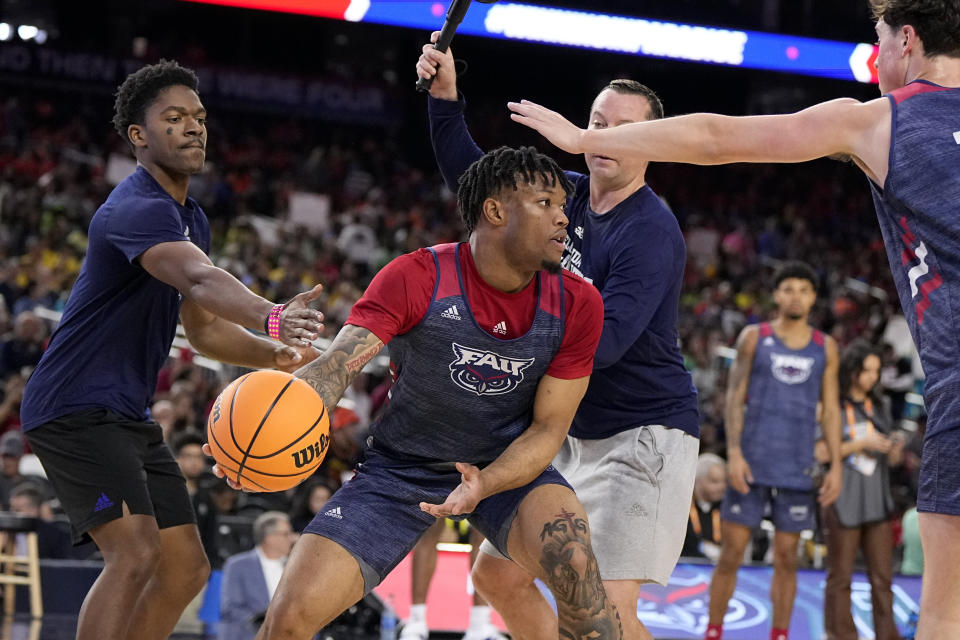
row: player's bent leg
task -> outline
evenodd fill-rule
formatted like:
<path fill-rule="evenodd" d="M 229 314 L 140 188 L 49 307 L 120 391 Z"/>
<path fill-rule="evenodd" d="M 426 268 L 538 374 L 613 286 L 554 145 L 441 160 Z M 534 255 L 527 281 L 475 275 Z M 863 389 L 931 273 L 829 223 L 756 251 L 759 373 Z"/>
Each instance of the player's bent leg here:
<path fill-rule="evenodd" d="M 924 557 L 924 572 L 917 640 L 935 640 L 960 637 L 960 565 L 957 560 L 960 556 L 960 516 L 939 513 L 921 512 L 918 517 Z"/>
<path fill-rule="evenodd" d="M 161 640 L 167 638 L 174 628 L 184 609 L 205 585 L 210 573 L 210 566 L 201 542 L 197 525 L 187 524 L 160 529 L 160 559 L 157 568 L 142 594 L 130 619 L 129 640 Z"/>
<path fill-rule="evenodd" d="M 777 629 L 788 629 L 795 599 L 797 579 L 797 548 L 800 537 L 799 532 L 787 532 L 776 530 L 774 538 L 774 571 L 770 591 L 773 612 L 772 621 L 773 627 Z"/>
<path fill-rule="evenodd" d="M 445 520 L 441 518 L 436 521 L 425 533 L 413 549 L 412 556 L 411 585 L 412 589 L 411 612 L 400 634 L 400 640 L 426 640 L 429 635 L 429 629 L 426 617 L 425 605 L 428 592 L 437 563 L 437 545 L 445 525 Z"/>
<path fill-rule="evenodd" d="M 507 549 L 512 559 L 529 572 L 544 581 L 556 599 L 558 614 L 559 636 L 563 638 L 623 638 L 622 626 L 616 609 L 607 596 L 600 578 L 597 562 L 590 545 L 590 536 L 586 513 L 573 491 L 566 486 L 555 484 L 543 484 L 530 491 L 522 501 L 509 531 Z"/>
<path fill-rule="evenodd" d="M 737 572 L 743 560 L 744 553 L 751 536 L 751 528 L 725 520 L 722 523 L 722 539 L 720 556 L 717 565 L 714 569 L 710 585 L 709 616 L 709 622 L 713 625 L 722 625 L 728 607 L 729 601 L 734 592 L 737 580 Z"/>
<path fill-rule="evenodd" d="M 554 640 L 558 634 L 557 616 L 534 582 L 533 576 L 521 566 L 497 553 L 489 542 L 485 542 L 481 547 L 471 575 L 474 587 L 499 614 L 507 626 L 513 640 Z"/>
<path fill-rule="evenodd" d="M 91 529 L 89 533 L 104 557 L 104 568 L 84 599 L 78 622 L 77 640 L 100 640 L 104 638 L 126 638 L 131 624 L 130 615 L 157 569 L 161 558 L 161 543 L 156 521 L 152 516 L 126 514 L 122 517 Z"/>
<path fill-rule="evenodd" d="M 604 580 L 603 584 L 608 597 L 614 604 L 619 614 L 623 628 L 623 636 L 625 640 L 653 640 L 653 636 L 640 621 L 637 615 L 637 607 L 640 590 L 644 582 L 640 580 Z"/>
<path fill-rule="evenodd" d="M 358 561 L 341 545 L 327 538 L 314 534 L 307 533 L 300 538 L 294 547 L 274 596 L 268 608 L 265 621 L 257 636 L 257 640 L 304 640 L 313 636 L 317 631 L 331 622 L 336 616 L 363 597 L 364 591 L 364 581 Z"/>

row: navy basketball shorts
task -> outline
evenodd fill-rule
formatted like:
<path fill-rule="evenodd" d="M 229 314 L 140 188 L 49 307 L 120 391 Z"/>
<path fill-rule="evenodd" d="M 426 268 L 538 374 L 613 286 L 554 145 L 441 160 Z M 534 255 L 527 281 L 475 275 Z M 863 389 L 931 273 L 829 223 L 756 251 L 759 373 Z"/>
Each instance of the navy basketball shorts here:
<path fill-rule="evenodd" d="M 24 435 L 40 461 L 71 524 L 74 545 L 90 541 L 88 533 L 91 529 L 123 517 L 123 504 L 127 505 L 129 513 L 154 516 L 160 529 L 196 522 L 191 500 L 177 462 L 163 440 L 161 427 L 157 423 L 129 420 L 103 407 L 72 413 L 27 431 Z"/>
<path fill-rule="evenodd" d="M 960 516 L 960 427 L 933 434 L 924 440 L 919 481 L 917 511 Z"/>
<path fill-rule="evenodd" d="M 776 530 L 787 532 L 797 532 L 816 529 L 815 514 L 816 504 L 814 490 L 801 490 L 755 485 L 751 485 L 748 494 L 742 494 L 728 485 L 721 507 L 721 516 L 723 520 L 751 528 L 759 526 L 764 516 L 768 503 L 771 508 L 771 517 Z"/>
<path fill-rule="evenodd" d="M 358 561 L 364 581 L 364 593 L 372 591 L 411 550 L 436 518 L 420 509 L 420 502 L 440 504 L 460 484 L 461 474 L 455 470 L 436 470 L 385 456 L 374 450 L 368 450 L 366 461 L 359 467 L 355 476 L 334 494 L 304 531 L 330 539 L 344 548 Z M 536 487 L 546 484 L 570 485 L 551 465 L 529 484 L 488 497 L 466 518 L 505 556 L 509 531 L 521 502 Z"/>

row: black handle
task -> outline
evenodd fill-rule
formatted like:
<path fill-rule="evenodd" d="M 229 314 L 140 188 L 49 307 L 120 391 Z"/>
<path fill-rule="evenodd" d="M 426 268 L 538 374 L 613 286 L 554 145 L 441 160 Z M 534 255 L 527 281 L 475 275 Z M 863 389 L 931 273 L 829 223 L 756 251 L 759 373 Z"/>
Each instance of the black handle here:
<path fill-rule="evenodd" d="M 434 45 L 435 49 L 441 52 L 445 52 L 448 48 L 456 32 L 457 28 L 462 21 L 472 0 L 452 0 L 439 36 L 437 41 Z M 416 84 L 417 91 L 425 92 L 429 90 L 435 76 L 428 78 L 419 78 Z"/>

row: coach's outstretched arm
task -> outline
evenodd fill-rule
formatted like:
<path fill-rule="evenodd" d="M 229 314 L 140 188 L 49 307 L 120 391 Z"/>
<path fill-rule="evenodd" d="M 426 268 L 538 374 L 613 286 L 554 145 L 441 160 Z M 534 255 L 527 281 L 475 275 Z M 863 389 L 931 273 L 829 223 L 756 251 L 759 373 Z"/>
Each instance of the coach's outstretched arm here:
<path fill-rule="evenodd" d="M 841 98 L 816 105 L 793 114 L 737 117 L 701 113 L 628 124 L 610 129 L 580 129 L 555 112 L 529 101 L 508 103 L 512 119 L 536 130 L 558 147 L 571 153 L 596 153 L 614 156 L 633 155 L 652 162 L 678 162 L 703 165 L 712 165 L 739 162 L 764 163 L 792 163 L 839 155 L 851 157 L 875 182 L 882 185 L 886 176 L 890 110 L 889 99 L 881 98 L 865 103 L 849 98 Z"/>
<path fill-rule="evenodd" d="M 589 383 L 589 376 L 568 380 L 545 375 L 538 386 L 533 409 L 533 419 L 530 427 L 508 446 L 506 450 L 484 469 L 465 463 L 457 463 L 457 469 L 462 475 L 461 483 L 442 504 L 421 503 L 421 510 L 438 517 L 470 513 L 482 499 L 495 494 L 525 485 L 534 480 L 549 465 L 560 449 Z"/>

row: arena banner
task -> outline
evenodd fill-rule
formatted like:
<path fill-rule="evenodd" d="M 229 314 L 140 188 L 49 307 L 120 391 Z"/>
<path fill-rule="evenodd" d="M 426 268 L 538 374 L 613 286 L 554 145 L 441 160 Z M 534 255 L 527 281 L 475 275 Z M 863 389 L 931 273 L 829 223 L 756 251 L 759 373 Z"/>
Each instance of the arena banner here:
<path fill-rule="evenodd" d="M 389 88 L 341 79 L 256 71 L 225 66 L 202 66 L 193 68 L 199 76 L 201 94 L 206 105 L 281 112 L 290 115 L 346 122 L 373 124 L 387 124 L 399 122 L 402 116 Z M 35 87 L 48 87 L 112 93 L 127 75 L 144 64 L 142 60 L 20 44 L 0 43 L 0 80 Z"/>
<path fill-rule="evenodd" d="M 878 80 L 873 64 L 879 49 L 873 44 L 843 42 L 772 33 L 668 22 L 643 18 L 561 8 L 524 3 L 500 0 L 496 5 L 474 3 L 458 29 L 458 33 L 493 38 L 533 42 L 623 54 L 655 57 L 824 77 L 875 84 Z M 358 22 L 365 22 L 431 30 L 441 27 L 450 0 L 188 0 L 184 1 L 290 13 Z"/>

